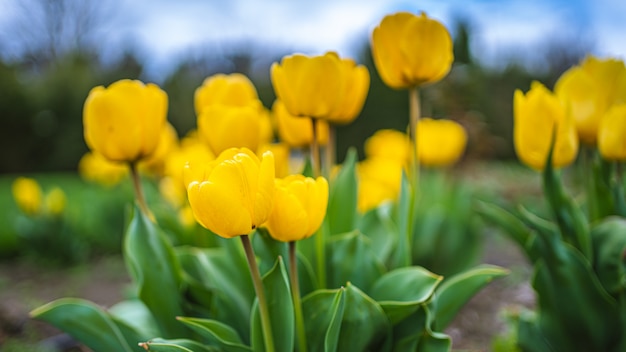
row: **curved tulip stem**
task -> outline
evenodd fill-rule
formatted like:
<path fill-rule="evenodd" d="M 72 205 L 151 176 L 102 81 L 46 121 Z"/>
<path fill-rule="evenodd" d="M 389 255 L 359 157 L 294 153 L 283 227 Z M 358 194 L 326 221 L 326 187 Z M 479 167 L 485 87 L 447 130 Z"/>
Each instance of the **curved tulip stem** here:
<path fill-rule="evenodd" d="M 153 219 L 153 216 L 148 207 L 145 199 L 142 187 L 141 182 L 140 176 L 137 167 L 137 163 L 133 162 L 130 165 L 131 176 L 133 183 L 135 197 L 139 206 L 141 210 L 148 218 Z"/>
<path fill-rule="evenodd" d="M 409 134 L 411 149 L 410 158 L 410 163 L 408 173 L 410 186 L 410 199 L 408 219 L 404 247 L 405 251 L 404 256 L 404 265 L 409 266 L 412 262 L 412 241 L 414 221 L 414 213 L 418 197 L 419 187 L 419 174 L 420 170 L 418 149 L 417 132 L 418 124 L 421 114 L 420 109 L 419 88 L 416 86 L 409 89 Z"/>
<path fill-rule="evenodd" d="M 275 351 L 271 324 L 267 302 L 259 269 L 256 261 L 254 252 L 251 244 L 248 235 L 240 236 L 244 248 L 256 295 L 258 299 L 258 303 L 261 321 L 261 325 L 264 339 L 265 351 L 268 352 L 273 352 Z"/>
<path fill-rule="evenodd" d="M 336 129 L 335 125 L 331 124 L 329 126 L 329 132 L 327 144 L 325 148 L 325 153 L 323 160 L 322 174 L 326 179 L 330 179 L 330 174 L 333 166 L 334 166 L 336 159 Z"/>
<path fill-rule="evenodd" d="M 297 338 L 298 350 L 300 352 L 306 352 L 307 350 L 306 335 L 302 310 L 299 285 L 296 252 L 296 242 L 292 240 L 289 244 L 289 255 L 290 277 L 292 299 L 294 308 Z"/>
<path fill-rule="evenodd" d="M 320 155 L 318 139 L 317 122 L 316 118 L 310 118 L 312 126 L 312 138 L 310 150 L 311 154 L 311 159 L 314 177 L 320 176 Z"/>

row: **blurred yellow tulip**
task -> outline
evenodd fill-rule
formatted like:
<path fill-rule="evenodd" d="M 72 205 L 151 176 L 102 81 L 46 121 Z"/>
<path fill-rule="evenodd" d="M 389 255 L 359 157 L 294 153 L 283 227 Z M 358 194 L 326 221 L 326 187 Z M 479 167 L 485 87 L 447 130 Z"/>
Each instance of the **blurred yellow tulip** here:
<path fill-rule="evenodd" d="M 267 113 L 263 108 L 256 104 L 238 106 L 218 105 L 205 106 L 203 110 L 198 117 L 198 128 L 199 132 L 203 138 L 208 144 L 214 154 L 218 155 L 223 151 L 230 148 L 247 148 L 255 152 L 261 143 L 263 128 L 263 119 L 268 118 Z"/>
<path fill-rule="evenodd" d="M 366 158 L 376 158 L 391 159 L 403 164 L 407 163 L 410 159 L 411 147 L 410 140 L 406 134 L 396 130 L 387 129 L 383 129 L 377 131 L 365 141 L 364 150 Z"/>
<path fill-rule="evenodd" d="M 200 115 L 205 107 L 213 105 L 242 106 L 247 106 L 258 100 L 258 95 L 256 89 L 251 81 L 244 75 L 237 72 L 232 74 L 216 74 L 206 78 L 201 86 L 195 90 L 194 103 L 196 115 Z"/>
<path fill-rule="evenodd" d="M 558 98 L 539 82 L 533 82 L 529 91 L 524 95 L 520 90 L 516 90 L 514 94 L 514 144 L 516 152 L 521 161 L 534 169 L 541 170 L 545 167 L 553 133 L 555 137 L 553 157 L 553 167 L 562 167 L 571 164 L 576 157 L 579 144 L 574 120 L 568 109 Z"/>
<path fill-rule="evenodd" d="M 600 123 L 598 135 L 598 148 L 603 158 L 613 161 L 626 161 L 626 104 L 617 104 L 612 107 L 603 117 Z"/>
<path fill-rule="evenodd" d="M 357 208 L 362 213 L 378 206 L 386 201 L 392 201 L 397 199 L 401 188 L 403 164 L 393 159 L 381 158 L 367 158 L 357 164 L 358 192 Z"/>
<path fill-rule="evenodd" d="M 290 150 L 289 146 L 283 143 L 269 143 L 263 145 L 259 148 L 257 152 L 257 156 L 262 156 L 265 152 L 270 151 L 274 155 L 275 163 L 275 176 L 281 178 L 291 174 L 291 170 L 290 157 Z"/>
<path fill-rule="evenodd" d="M 298 117 L 291 114 L 280 100 L 275 100 L 272 110 L 280 140 L 292 147 L 299 148 L 310 146 L 313 139 L 312 123 L 310 119 L 305 117 Z M 326 145 L 328 141 L 329 131 L 328 123 L 324 120 L 315 120 L 317 136 L 317 140 L 320 145 Z"/>
<path fill-rule="evenodd" d="M 430 18 L 423 11 L 419 16 L 406 12 L 400 12 L 391 15 L 385 16 L 373 32 L 371 40 L 373 59 L 378 72 L 385 84 L 394 89 L 404 89 L 436 82 L 443 78 L 449 71 L 453 62 L 453 49 L 451 36 L 445 26 L 438 21 Z"/>
<path fill-rule="evenodd" d="M 128 166 L 124 163 L 114 162 L 107 159 L 98 153 L 93 152 L 89 152 L 84 154 L 79 161 L 78 168 L 79 175 L 84 179 L 93 182 L 106 186 L 112 186 L 117 184 L 128 174 L 129 170 Z"/>
<path fill-rule="evenodd" d="M 100 154 L 111 161 L 126 162 L 135 162 L 149 157 L 156 149 L 166 122 L 168 101 L 166 93 L 154 84 L 144 84 L 140 81 L 123 79 L 112 84 L 107 88 L 100 86 L 93 88 L 90 92 L 85 102 L 83 114 L 84 134 L 85 140 L 90 149 Z"/>
<path fill-rule="evenodd" d="M 301 175 L 291 175 L 281 179 L 276 179 L 276 190 L 273 209 L 265 225 L 273 238 L 279 241 L 286 242 L 301 240 L 312 236 L 320 227 L 326 214 L 328 199 L 328 181 L 322 177 L 315 179 Z"/>
<path fill-rule="evenodd" d="M 271 67 L 271 80 L 277 96 L 283 103 L 291 115 L 298 116 L 307 116 L 318 119 L 324 119 L 331 123 L 340 124 L 347 124 L 355 119 L 362 109 L 369 87 L 369 73 L 364 66 L 355 64 L 353 60 L 347 59 L 341 59 L 333 51 L 320 56 L 307 56 L 299 54 L 284 57 L 280 63 L 274 63 Z"/>
<path fill-rule="evenodd" d="M 188 183 L 187 189 L 189 202 L 196 220 L 203 226 L 221 237 L 230 238 L 248 234 L 267 220 L 272 209 L 275 190 L 274 180 L 275 176 L 274 158 L 271 152 L 266 152 L 260 161 L 252 151 L 245 148 L 233 148 L 222 152 L 216 160 L 204 165 L 185 165 L 185 178 Z"/>
<path fill-rule="evenodd" d="M 457 122 L 451 120 L 439 119 L 423 118 L 418 121 L 416 134 L 418 158 L 421 164 L 425 166 L 440 167 L 449 166 L 457 162 L 464 152 L 467 142 L 467 134 L 464 128 Z"/>
<path fill-rule="evenodd" d="M 162 131 L 159 142 L 155 151 L 149 158 L 141 162 L 139 166 L 141 170 L 145 170 L 149 173 L 159 176 L 164 176 L 165 161 L 169 153 L 176 149 L 179 142 L 178 138 L 178 134 L 175 128 L 171 124 L 167 123 L 165 128 Z"/>
<path fill-rule="evenodd" d="M 185 195 L 188 184 L 184 182 L 183 171 L 186 164 L 194 165 L 194 169 L 201 169 L 199 168 L 195 168 L 196 165 L 204 165 L 215 159 L 215 155 L 211 151 L 207 145 L 198 138 L 196 131 L 191 131 L 187 136 L 182 139 L 178 148 L 169 153 L 165 161 L 165 168 L 164 172 L 165 176 L 173 179 L 175 185 L 181 188 Z"/>
<path fill-rule="evenodd" d="M 593 56 L 587 56 L 580 65 L 597 83 L 597 88 L 599 97 L 604 100 L 603 104 L 605 110 L 615 103 L 626 102 L 626 86 L 624 81 L 626 74 L 626 67 L 623 61 L 614 58 L 600 59 Z"/>
<path fill-rule="evenodd" d="M 65 208 L 67 200 L 66 201 L 66 196 L 62 189 L 55 187 L 46 194 L 45 199 L 46 209 L 48 213 L 54 216 L 58 216 L 62 214 Z"/>
<path fill-rule="evenodd" d="M 30 216 L 35 215 L 41 212 L 42 202 L 42 191 L 37 181 L 31 178 L 23 177 L 19 177 L 12 183 L 12 191 L 14 199 L 21 211 Z"/>

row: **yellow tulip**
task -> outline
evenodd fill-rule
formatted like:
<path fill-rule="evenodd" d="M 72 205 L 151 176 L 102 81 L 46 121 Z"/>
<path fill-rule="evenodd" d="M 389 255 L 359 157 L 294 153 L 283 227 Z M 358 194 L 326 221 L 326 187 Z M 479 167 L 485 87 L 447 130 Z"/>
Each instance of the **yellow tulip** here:
<path fill-rule="evenodd" d="M 260 146 L 263 129 L 263 119 L 268 118 L 264 109 L 260 109 L 258 105 L 252 104 L 253 105 L 239 106 L 216 105 L 206 106 L 202 112 L 198 117 L 198 128 L 199 132 L 203 138 L 208 144 L 214 154 L 218 155 L 224 150 L 235 147 L 240 148 L 244 147 L 255 151 Z"/>
<path fill-rule="evenodd" d="M 93 88 L 90 92 L 85 102 L 83 115 L 84 133 L 85 140 L 90 149 L 100 154 L 111 161 L 126 162 L 134 162 L 148 157 L 156 150 L 163 128 L 165 128 L 168 102 L 166 93 L 154 84 L 144 84 L 139 81 L 126 79 L 115 82 L 107 88 L 100 86 Z"/>
<path fill-rule="evenodd" d="M 46 194 L 45 200 L 46 208 L 49 213 L 55 216 L 61 215 L 66 205 L 66 196 L 64 192 L 59 187 L 55 187 Z"/>
<path fill-rule="evenodd" d="M 107 159 L 98 153 L 89 152 L 84 155 L 81 158 L 78 165 L 78 172 L 83 179 L 97 183 L 106 186 L 112 186 L 119 183 L 129 172 L 128 166 L 124 163 L 114 162 Z"/>
<path fill-rule="evenodd" d="M 279 241 L 286 242 L 301 240 L 312 236 L 320 227 L 326 214 L 328 199 L 328 182 L 322 176 L 315 179 L 301 175 L 292 175 L 282 179 L 276 179 L 276 190 L 273 209 L 265 225 L 273 238 Z"/>
<path fill-rule="evenodd" d="M 525 96 L 520 90 L 514 92 L 514 143 L 517 155 L 524 164 L 541 171 L 545 166 L 554 130 L 555 132 L 555 142 L 553 156 L 553 167 L 562 167 L 570 164 L 576 157 L 579 144 L 574 120 L 568 109 L 560 102 L 558 98 L 539 82 L 534 82 Z"/>
<path fill-rule="evenodd" d="M 298 116 L 308 116 L 312 118 L 325 119 L 332 123 L 343 124 L 351 122 L 358 114 L 362 108 L 369 88 L 369 73 L 363 65 L 356 65 L 351 59 L 340 59 L 336 53 L 329 52 L 323 55 L 311 57 L 299 54 L 285 57 L 278 63 L 274 63 L 271 68 L 271 80 L 277 96 L 283 103 L 291 115 Z"/>
<path fill-rule="evenodd" d="M 396 200 L 400 192 L 402 177 L 403 164 L 393 159 L 379 158 L 367 158 L 357 164 L 358 190 L 357 208 L 362 213 L 378 206 L 386 201 L 391 201 Z"/>
<path fill-rule="evenodd" d="M 248 234 L 267 220 L 272 209 L 275 189 L 274 181 L 275 173 L 274 158 L 270 152 L 266 152 L 260 161 L 252 151 L 245 148 L 233 148 L 222 152 L 216 160 L 204 165 L 186 165 L 185 170 L 185 178 L 189 184 L 187 189 L 189 202 L 197 222 L 221 237 L 230 238 Z"/>
<path fill-rule="evenodd" d="M 205 107 L 213 105 L 242 106 L 250 105 L 250 103 L 258 100 L 258 95 L 256 89 L 253 84 L 244 74 L 237 73 L 231 74 L 217 74 L 206 78 L 201 87 L 196 89 L 194 99 L 194 103 L 196 115 L 200 115 Z"/>
<path fill-rule="evenodd" d="M 191 131 L 186 137 L 181 140 L 180 147 L 169 153 L 165 161 L 165 165 L 164 170 L 165 176 L 173 179 L 173 183 L 178 187 L 186 194 L 188 183 L 184 182 L 183 170 L 184 170 L 186 164 L 190 164 L 194 169 L 201 170 L 201 168 L 196 168 L 195 165 L 204 165 L 215 159 L 215 155 L 211 151 L 207 145 L 198 138 L 196 131 Z"/>
<path fill-rule="evenodd" d="M 366 158 L 376 158 L 391 159 L 403 164 L 410 160 L 411 146 L 409 138 L 406 134 L 396 130 L 386 129 L 377 131 L 365 141 L 364 150 Z"/>
<path fill-rule="evenodd" d="M 560 99 L 569 105 L 576 125 L 580 141 L 589 145 L 596 145 L 598 125 L 606 107 L 604 98 L 600 94 L 598 83 L 591 74 L 580 66 L 574 66 L 563 74 L 556 83 L 555 88 L 555 92 Z"/>
<path fill-rule="evenodd" d="M 443 78 L 449 71 L 453 62 L 453 49 L 451 36 L 443 24 L 436 20 L 429 18 L 423 11 L 419 16 L 406 12 L 401 12 L 391 15 L 385 16 L 373 32 L 371 40 L 373 59 L 378 72 L 385 84 L 395 89 L 402 89 L 414 87 L 436 82 Z"/>
<path fill-rule="evenodd" d="M 598 148 L 604 159 L 615 161 L 622 161 L 626 160 L 626 104 L 616 104 L 605 114 L 600 123 L 598 135 Z"/>
<path fill-rule="evenodd" d="M 13 196 L 20 210 L 26 214 L 31 216 L 40 213 L 42 204 L 42 191 L 37 181 L 31 178 L 23 177 L 19 177 L 12 183 L 12 190 Z"/>
<path fill-rule="evenodd" d="M 171 124 L 167 123 L 165 128 L 162 131 L 159 142 L 155 151 L 150 157 L 140 163 L 140 169 L 145 170 L 152 174 L 160 176 L 164 174 L 165 161 L 169 153 L 171 153 L 177 146 L 179 142 L 177 132 Z"/>
<path fill-rule="evenodd" d="M 305 117 L 299 117 L 291 115 L 280 100 L 275 100 L 272 108 L 272 112 L 275 119 L 278 134 L 281 140 L 290 146 L 296 148 L 306 147 L 310 145 L 313 139 L 312 123 L 310 119 Z M 324 145 L 328 143 L 329 127 L 327 121 L 315 119 L 317 136 L 317 140 L 320 145 Z"/>
<path fill-rule="evenodd" d="M 416 131 L 418 159 L 423 166 L 442 167 L 451 165 L 457 162 L 464 152 L 467 142 L 467 134 L 464 128 L 458 123 L 454 121 L 444 119 L 436 120 L 429 118 L 423 118 L 419 120 Z"/>
<path fill-rule="evenodd" d="M 262 156 L 265 152 L 270 151 L 274 155 L 275 163 L 275 175 L 280 178 L 285 177 L 294 172 L 291 172 L 290 155 L 290 147 L 283 143 L 269 143 L 263 145 L 259 148 L 257 152 L 257 156 Z"/>
<path fill-rule="evenodd" d="M 626 73 L 626 68 L 624 62 L 620 60 L 612 58 L 605 59 L 601 59 L 591 56 L 587 56 L 580 65 L 597 83 L 597 88 L 599 97 L 604 100 L 603 104 L 605 111 L 616 102 L 625 102 L 626 97 L 622 96 L 626 93 L 623 80 Z"/>

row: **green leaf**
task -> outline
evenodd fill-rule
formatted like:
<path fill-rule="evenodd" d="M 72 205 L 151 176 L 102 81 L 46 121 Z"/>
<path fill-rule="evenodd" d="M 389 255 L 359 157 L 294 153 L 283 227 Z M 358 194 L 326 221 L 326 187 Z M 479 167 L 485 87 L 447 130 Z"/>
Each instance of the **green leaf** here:
<path fill-rule="evenodd" d="M 129 352 L 142 350 L 136 344 L 146 338 L 121 321 L 115 321 L 108 313 L 98 306 L 86 300 L 70 298 L 64 298 L 49 303 L 34 310 L 29 314 L 34 318 L 42 320 L 66 332 L 82 343 L 95 351 L 120 351 Z"/>
<path fill-rule="evenodd" d="M 455 275 L 447 279 L 437 288 L 436 292 L 434 308 L 434 328 L 437 330 L 444 330 L 453 319 L 461 308 L 480 290 L 494 279 L 508 274 L 508 270 L 492 265 L 480 265 L 476 267 Z"/>
<path fill-rule="evenodd" d="M 599 220 L 614 213 L 615 204 L 612 196 L 610 183 L 611 171 L 611 164 L 603 159 L 597 151 L 593 150 L 583 149 L 583 172 L 586 172 L 585 177 L 587 192 L 587 203 L 589 210 L 590 221 L 594 222 Z M 591 162 L 591 168 L 587 165 Z"/>
<path fill-rule="evenodd" d="M 594 260 L 593 267 L 600 281 L 606 290 L 615 297 L 624 293 L 626 286 L 626 258 L 623 256 L 626 251 L 626 220 L 619 217 L 609 217 L 604 220 L 592 228 L 591 235 L 593 240 L 594 256 Z"/>
<path fill-rule="evenodd" d="M 355 166 L 357 158 L 357 154 L 355 149 L 351 148 L 348 152 L 342 167 L 334 181 L 330 183 L 329 200 L 326 219 L 328 222 L 331 235 L 343 233 L 351 231 L 355 229 L 357 214 L 357 182 Z"/>
<path fill-rule="evenodd" d="M 527 250 L 527 245 L 531 231 L 522 220 L 517 217 L 510 212 L 494 204 L 478 201 L 474 205 L 475 210 L 487 221 L 497 225 L 521 247 Z"/>
<path fill-rule="evenodd" d="M 134 215 L 127 230 L 124 243 L 124 256 L 132 278 L 138 290 L 138 296 L 145 304 L 154 316 L 163 336 L 173 337 L 178 336 L 187 336 L 189 331 L 175 320 L 176 316 L 183 315 L 182 298 L 180 293 L 181 281 L 181 271 L 180 264 L 171 245 L 160 229 L 135 206 Z"/>
<path fill-rule="evenodd" d="M 156 338 L 146 342 L 139 344 L 145 351 L 164 352 L 217 352 L 222 350 L 213 346 L 204 345 L 196 341 L 184 339 L 169 339 Z"/>
<path fill-rule="evenodd" d="M 213 344 L 218 345 L 224 352 L 237 352 L 252 351 L 249 346 L 244 345 L 240 337 L 236 331 L 229 326 L 218 321 L 210 319 L 206 319 L 185 317 L 180 317 L 177 319 L 186 325 Z"/>
<path fill-rule="evenodd" d="M 151 313 L 142 301 L 137 299 L 133 299 L 120 302 L 109 308 L 107 312 L 120 321 L 122 321 L 142 335 L 140 336 L 153 337 L 159 335 L 159 329 Z"/>
<path fill-rule="evenodd" d="M 237 247 L 239 241 L 227 241 L 224 247 L 220 248 L 204 249 L 189 247 L 178 248 L 177 251 L 186 275 L 184 279 L 198 288 L 190 292 L 198 302 L 204 304 L 214 319 L 234 328 L 245 342 L 250 341 L 250 313 L 255 295 L 251 277 L 248 267 L 242 252 Z"/>
<path fill-rule="evenodd" d="M 411 256 L 413 252 L 411 248 L 413 242 L 412 238 L 414 231 L 415 206 L 416 198 L 413 193 L 411 182 L 409 181 L 405 172 L 403 172 L 402 177 L 400 195 L 399 199 L 393 213 L 393 218 L 397 226 L 397 239 L 394 247 L 389 259 L 386 263 L 390 269 L 411 265 L 412 261 Z"/>
<path fill-rule="evenodd" d="M 306 296 L 302 301 L 303 307 L 303 314 L 305 318 L 305 327 L 307 338 L 307 347 L 309 351 L 314 352 L 321 351 L 332 352 L 337 351 L 338 342 L 345 306 L 345 288 L 333 290 L 318 290 Z"/>
<path fill-rule="evenodd" d="M 288 252 L 287 247 L 287 243 L 275 240 L 271 236 L 266 228 L 260 228 L 255 231 L 254 235 L 251 236 L 251 240 L 254 250 L 254 252 L 258 260 L 259 269 L 262 275 L 269 271 L 275 264 L 277 258 L 280 256 L 287 259 Z"/>
<path fill-rule="evenodd" d="M 378 279 L 374 284 L 370 292 L 371 297 L 379 303 L 387 315 L 392 324 L 396 324 L 419 309 L 420 305 L 429 300 L 435 291 L 436 288 L 443 278 L 421 267 L 409 267 L 399 268 L 387 273 Z"/>
<path fill-rule="evenodd" d="M 278 257 L 273 268 L 263 277 L 263 284 L 267 301 L 273 335 L 274 345 L 277 351 L 293 351 L 294 347 L 294 338 L 295 334 L 294 329 L 294 310 L 288 278 L 282 257 Z M 264 342 L 260 314 L 258 306 L 258 301 L 255 301 L 252 312 L 251 323 L 251 333 L 252 349 L 255 351 L 264 351 Z"/>
<path fill-rule="evenodd" d="M 371 248 L 370 240 L 358 231 L 348 233 L 331 237 L 327 243 L 327 254 L 328 282 L 328 287 L 340 287 L 344 285 L 349 281 L 368 292 L 375 281 L 384 273 L 385 269 L 383 264 L 378 259 Z"/>
<path fill-rule="evenodd" d="M 422 304 L 419 308 L 407 318 L 403 320 L 398 324 L 393 327 L 393 352 L 413 351 L 434 352 L 445 352 L 450 351 L 451 344 L 451 340 L 449 336 L 445 334 L 437 332 L 433 332 L 429 325 L 433 319 L 432 314 L 427 304 Z"/>
<path fill-rule="evenodd" d="M 359 219 L 357 227 L 362 233 L 370 239 L 372 248 L 376 256 L 381 263 L 387 262 L 394 248 L 397 244 L 398 238 L 398 229 L 391 217 L 392 216 L 389 204 L 384 204 L 367 212 Z"/>

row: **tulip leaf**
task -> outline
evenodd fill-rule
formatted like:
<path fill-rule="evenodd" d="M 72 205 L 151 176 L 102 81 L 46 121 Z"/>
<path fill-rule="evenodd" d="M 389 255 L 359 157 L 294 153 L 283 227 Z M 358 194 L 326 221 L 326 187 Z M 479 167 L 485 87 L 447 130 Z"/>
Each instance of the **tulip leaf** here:
<path fill-rule="evenodd" d="M 357 180 L 355 166 L 357 158 L 357 154 L 355 149 L 351 148 L 348 153 L 344 162 L 338 174 L 334 180 L 330 185 L 329 198 L 326 220 L 329 225 L 330 235 L 340 234 L 354 230 L 356 226 L 357 210 Z"/>
<path fill-rule="evenodd" d="M 192 298 L 205 307 L 213 318 L 234 328 L 245 342 L 250 340 L 250 312 L 254 298 L 254 289 L 248 267 L 241 253 L 234 245 L 240 245 L 235 241 L 227 241 L 226 247 L 203 249 L 192 247 L 185 247 L 176 249 L 185 273 L 185 279 L 189 286 L 196 289 L 190 291 Z"/>
<path fill-rule="evenodd" d="M 397 243 L 397 237 L 398 230 L 391 217 L 389 205 L 382 205 L 367 212 L 359 219 L 357 227 L 361 232 L 371 240 L 371 246 L 376 256 L 381 263 L 385 263 L 388 259 Z"/>
<path fill-rule="evenodd" d="M 615 297 L 619 294 L 624 292 L 626 285 L 626 258 L 623 256 L 626 251 L 626 222 L 623 218 L 617 217 L 608 217 L 591 229 L 591 235 L 593 240 L 594 256 L 594 260 L 593 267 L 600 281 L 606 290 Z"/>
<path fill-rule="evenodd" d="M 222 350 L 213 346 L 204 345 L 196 341 L 184 339 L 169 339 L 155 338 L 151 340 L 140 344 L 144 351 L 165 352 L 217 352 Z"/>
<path fill-rule="evenodd" d="M 260 228 L 255 231 L 253 236 L 251 236 L 251 240 L 255 254 L 258 258 L 259 265 L 259 269 L 262 275 L 269 271 L 274 265 L 278 256 L 285 258 L 288 256 L 287 243 L 275 240 L 270 236 L 269 231 L 265 228 Z"/>
<path fill-rule="evenodd" d="M 206 319 L 185 317 L 179 317 L 178 320 L 185 324 L 200 335 L 226 352 L 238 352 L 251 351 L 250 347 L 243 344 L 243 343 L 237 332 L 229 326 L 218 321 L 210 319 Z"/>
<path fill-rule="evenodd" d="M 327 253 L 328 283 L 328 287 L 340 287 L 344 285 L 349 281 L 369 292 L 370 288 L 376 280 L 384 273 L 385 269 L 383 264 L 378 259 L 371 248 L 370 240 L 358 231 L 348 233 L 331 237 L 327 243 Z M 350 261 L 345 259 L 350 257 Z"/>
<path fill-rule="evenodd" d="M 294 312 L 289 281 L 282 257 L 278 257 L 273 268 L 263 277 L 263 284 L 265 291 L 273 336 L 275 349 L 278 351 L 293 351 L 294 347 L 294 338 L 295 334 L 294 329 Z M 264 341 L 258 304 L 258 300 L 256 300 L 252 310 L 251 323 L 251 333 L 252 349 L 255 351 L 264 351 Z"/>
<path fill-rule="evenodd" d="M 333 352 L 337 351 L 337 346 L 343 317 L 345 308 L 345 288 L 331 290 L 317 290 L 303 298 L 302 302 L 303 308 L 303 314 L 305 318 L 305 327 L 307 339 L 307 348 L 309 351 L 316 352 L 320 351 Z"/>
<path fill-rule="evenodd" d="M 415 213 L 415 203 L 416 199 L 413 193 L 412 185 L 404 171 L 403 171 L 401 185 L 400 196 L 394 211 L 394 217 L 397 227 L 397 234 L 398 238 L 388 261 L 386 262 L 389 268 L 396 268 L 411 265 L 412 261 L 411 255 L 413 251 L 411 247 L 413 242 L 412 238 L 413 234 Z"/>
<path fill-rule="evenodd" d="M 158 336 L 159 334 L 159 329 L 150 311 L 142 301 L 138 299 L 132 299 L 120 302 L 109 308 L 108 312 L 117 319 L 132 327 L 143 336 L 149 337 Z"/>
<path fill-rule="evenodd" d="M 44 321 L 66 332 L 96 352 L 119 351 L 129 352 L 136 351 L 143 351 L 136 344 L 147 338 L 122 321 L 117 320 L 101 308 L 93 303 L 85 300 L 72 298 L 62 298 L 35 309 L 29 314 L 34 318 Z"/>
<path fill-rule="evenodd" d="M 176 316 L 183 315 L 182 298 L 180 293 L 181 281 L 181 271 L 180 264 L 171 245 L 160 229 L 136 206 L 133 217 L 126 233 L 124 244 L 124 257 L 138 292 L 138 296 L 145 304 L 154 316 L 163 336 L 187 336 L 189 331 L 175 320 Z"/>
<path fill-rule="evenodd" d="M 382 307 L 392 324 L 396 324 L 416 311 L 422 303 L 423 304 L 430 299 L 443 277 L 436 275 L 421 267 L 414 266 L 396 269 L 380 277 L 374 284 L 371 290 L 371 297 L 377 301 Z"/>
<path fill-rule="evenodd" d="M 433 332 L 429 325 L 433 319 L 432 314 L 427 304 L 421 304 L 419 308 L 408 317 L 393 327 L 393 352 L 413 351 L 434 352 L 446 352 L 450 351 L 451 344 L 451 340 L 449 336 L 445 334 L 437 332 Z"/>
<path fill-rule="evenodd" d="M 507 270 L 497 266 L 484 264 L 476 267 L 450 277 L 443 281 L 436 291 L 436 301 L 433 312 L 434 316 L 433 323 L 436 330 L 444 330 L 453 319 L 461 308 L 481 289 L 495 278 L 509 274 Z"/>
<path fill-rule="evenodd" d="M 390 351 L 391 324 L 387 318 L 381 306 L 370 297 L 365 294 L 354 285 L 348 282 L 345 289 L 345 308 L 341 325 L 337 348 L 337 351 Z"/>

